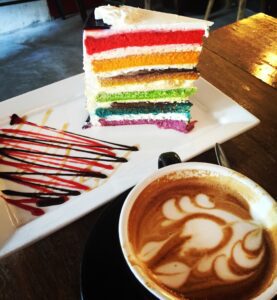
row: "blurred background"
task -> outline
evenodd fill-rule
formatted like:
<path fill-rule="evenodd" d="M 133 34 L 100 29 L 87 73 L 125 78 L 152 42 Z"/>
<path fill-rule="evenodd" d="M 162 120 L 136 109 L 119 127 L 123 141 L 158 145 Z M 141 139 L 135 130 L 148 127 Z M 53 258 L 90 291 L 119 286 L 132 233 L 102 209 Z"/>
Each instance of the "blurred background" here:
<path fill-rule="evenodd" d="M 115 1 L 87 0 L 0 0 L 0 101 L 13 97 L 54 82 L 83 72 L 82 57 L 82 29 L 86 18 L 90 13 L 93 7 L 100 5 L 104 2 L 119 3 L 143 8 L 145 6 L 151 9 L 203 19 L 208 19 L 214 22 L 211 31 L 234 22 L 239 19 L 261 12 L 276 17 L 277 0 L 157 0 L 137 0 Z"/>

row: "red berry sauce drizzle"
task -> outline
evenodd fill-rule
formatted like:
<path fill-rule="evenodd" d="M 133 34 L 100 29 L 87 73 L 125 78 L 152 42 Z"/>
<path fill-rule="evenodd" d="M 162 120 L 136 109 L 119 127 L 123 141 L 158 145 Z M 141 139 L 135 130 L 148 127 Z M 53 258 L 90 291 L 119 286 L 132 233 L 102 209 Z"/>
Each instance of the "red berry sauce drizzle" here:
<path fill-rule="evenodd" d="M 81 182 L 77 182 L 75 178 L 89 178 L 104 179 L 108 177 L 107 172 L 114 169 L 114 163 L 126 163 L 127 159 L 124 157 L 117 156 L 116 152 L 125 151 L 138 151 L 137 147 L 113 143 L 46 126 L 41 126 L 25 120 L 14 114 L 11 117 L 10 125 L 25 125 L 19 129 L 6 128 L 0 129 L 0 165 L 5 166 L 7 170 L 0 172 L 0 178 L 15 183 L 24 187 L 24 191 L 9 189 L 2 190 L 2 198 L 8 203 L 30 212 L 33 216 L 39 216 L 46 212 L 40 207 L 44 207 L 61 204 L 68 200 L 70 196 L 76 196 L 81 194 L 81 192 L 92 190 L 89 186 Z M 27 126 L 29 130 L 21 129 Z"/>

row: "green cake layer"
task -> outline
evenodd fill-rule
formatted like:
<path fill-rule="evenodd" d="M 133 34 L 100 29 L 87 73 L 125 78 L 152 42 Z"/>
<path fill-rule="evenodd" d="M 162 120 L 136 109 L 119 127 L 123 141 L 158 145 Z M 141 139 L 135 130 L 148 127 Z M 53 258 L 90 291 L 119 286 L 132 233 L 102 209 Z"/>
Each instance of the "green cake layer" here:
<path fill-rule="evenodd" d="M 148 91 L 132 92 L 128 92 L 114 93 L 112 94 L 103 92 L 99 93 L 96 97 L 96 102 L 103 102 L 126 101 L 143 100 L 154 101 L 158 101 L 162 99 L 184 100 L 188 97 L 192 95 L 196 92 L 196 87 L 188 87 L 190 88 L 186 88 L 167 90 L 154 90 Z"/>
<path fill-rule="evenodd" d="M 136 107 L 116 107 L 102 108 L 98 108 L 95 110 L 95 114 L 99 117 L 104 118 L 108 116 L 115 115 L 119 115 L 142 114 L 152 114 L 157 115 L 160 113 L 182 113 L 186 115 L 189 120 L 190 118 L 190 109 L 192 105 L 190 102 L 187 101 L 183 103 L 166 103 L 166 105 L 158 105 L 155 103 L 150 103 L 146 106 L 139 107 L 139 103 L 137 103 Z"/>

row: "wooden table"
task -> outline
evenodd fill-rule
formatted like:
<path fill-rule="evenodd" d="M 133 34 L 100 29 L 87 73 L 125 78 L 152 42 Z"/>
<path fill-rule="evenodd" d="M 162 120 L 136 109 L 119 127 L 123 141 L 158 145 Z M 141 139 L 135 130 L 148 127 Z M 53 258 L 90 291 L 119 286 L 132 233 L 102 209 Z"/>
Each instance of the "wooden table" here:
<path fill-rule="evenodd" d="M 260 119 L 262 123 L 253 129 L 223 144 L 224 149 L 234 169 L 250 177 L 266 189 L 273 197 L 277 197 L 277 143 L 277 93 L 275 89 L 276 85 L 276 20 L 263 14 L 259 14 L 212 32 L 205 44 L 199 65 L 202 76 Z M 80 264 L 85 244 L 92 227 L 103 208 L 100 208 L 72 224 L 44 239 L 0 261 L 0 299 L 4 300 L 21 299 L 67 299 L 80 299 Z"/>

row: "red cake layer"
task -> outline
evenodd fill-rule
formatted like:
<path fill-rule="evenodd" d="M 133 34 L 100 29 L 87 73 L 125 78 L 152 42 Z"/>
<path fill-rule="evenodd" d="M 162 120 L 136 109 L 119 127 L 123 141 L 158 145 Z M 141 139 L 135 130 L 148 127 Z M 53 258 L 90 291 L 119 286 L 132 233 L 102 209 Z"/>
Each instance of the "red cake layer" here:
<path fill-rule="evenodd" d="M 202 38 L 205 32 L 204 30 L 192 30 L 188 31 L 182 30 L 176 31 L 146 31 L 123 33 L 119 34 L 115 34 L 103 37 L 96 38 L 92 36 L 87 36 L 85 39 L 85 45 L 88 56 L 100 52 L 117 48 L 122 48 L 136 46 L 152 46 L 159 45 L 182 44 L 202 44 Z"/>

